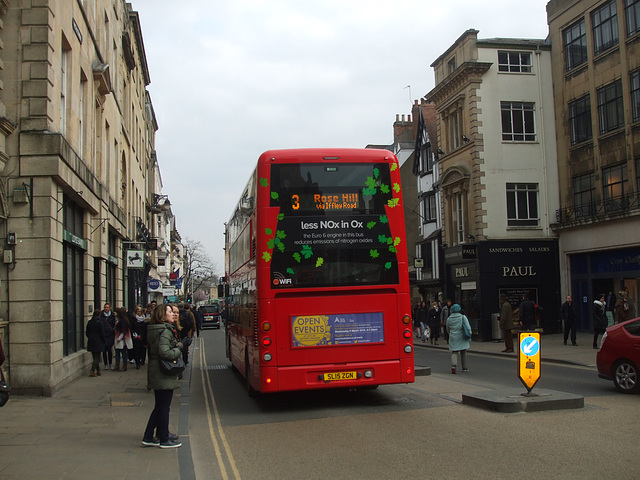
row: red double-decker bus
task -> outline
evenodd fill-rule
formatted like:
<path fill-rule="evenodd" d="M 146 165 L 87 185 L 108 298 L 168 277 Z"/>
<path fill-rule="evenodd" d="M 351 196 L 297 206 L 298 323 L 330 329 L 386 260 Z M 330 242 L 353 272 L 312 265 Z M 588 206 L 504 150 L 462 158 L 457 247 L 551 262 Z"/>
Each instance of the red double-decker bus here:
<path fill-rule="evenodd" d="M 262 154 L 226 228 L 226 303 L 225 316 L 227 357 L 245 378 L 249 393 L 344 387 L 372 387 L 382 384 L 414 382 L 414 364 L 405 232 L 399 165 L 396 157 L 390 151 L 373 149 L 296 149 L 268 151 Z"/>

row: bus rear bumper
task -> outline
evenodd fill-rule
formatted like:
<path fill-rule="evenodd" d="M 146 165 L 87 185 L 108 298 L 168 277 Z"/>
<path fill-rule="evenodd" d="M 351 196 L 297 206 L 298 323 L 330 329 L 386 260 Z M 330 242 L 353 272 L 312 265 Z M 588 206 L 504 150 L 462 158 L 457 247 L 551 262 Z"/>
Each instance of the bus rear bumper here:
<path fill-rule="evenodd" d="M 328 364 L 309 366 L 275 367 L 261 367 L 261 391 L 265 393 L 271 392 L 329 388 L 350 388 L 371 387 L 386 384 L 411 383 L 415 381 L 414 363 L 412 358 L 399 360 L 337 364 Z"/>

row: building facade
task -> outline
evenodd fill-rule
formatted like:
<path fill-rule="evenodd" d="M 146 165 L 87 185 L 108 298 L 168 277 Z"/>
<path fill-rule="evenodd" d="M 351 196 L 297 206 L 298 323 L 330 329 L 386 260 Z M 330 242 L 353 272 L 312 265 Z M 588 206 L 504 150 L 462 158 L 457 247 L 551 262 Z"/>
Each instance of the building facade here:
<path fill-rule="evenodd" d="M 50 395 L 83 372 L 91 361 L 85 347 L 85 325 L 93 311 L 108 301 L 114 306 L 132 306 L 148 300 L 147 280 L 158 268 L 156 213 L 158 202 L 155 144 L 156 121 L 147 87 L 150 81 L 138 14 L 123 0 L 72 1 L 36 0 L 29 2 L 0 2 L 2 53 L 0 104 L 2 161 L 1 193 L 3 245 L 3 262 L 0 268 L 0 312 L 12 386 L 16 392 Z"/>
<path fill-rule="evenodd" d="M 498 296 L 502 293 L 507 295 L 517 315 L 520 298 L 525 292 L 542 308 L 538 326 L 548 332 L 556 331 L 560 296 L 557 237 L 550 227 L 558 205 L 558 188 L 550 45 L 542 39 L 477 39 L 478 30 L 468 30 L 434 62 L 435 87 L 425 98 L 436 105 L 439 180 L 442 214 L 442 237 L 444 256 L 445 295 L 462 306 L 480 340 L 496 338 L 493 315 L 499 311 Z"/>
<path fill-rule="evenodd" d="M 563 294 L 571 294 L 579 307 L 579 329 L 592 329 L 591 307 L 600 294 L 606 294 L 610 311 L 619 291 L 627 289 L 636 315 L 638 311 L 640 268 L 640 240 L 638 233 L 640 212 L 640 1 L 634 0 L 553 0 L 546 5 L 552 50 L 555 114 L 558 127 L 557 140 L 560 201 L 553 227 L 559 236 L 561 259 L 561 282 Z"/>

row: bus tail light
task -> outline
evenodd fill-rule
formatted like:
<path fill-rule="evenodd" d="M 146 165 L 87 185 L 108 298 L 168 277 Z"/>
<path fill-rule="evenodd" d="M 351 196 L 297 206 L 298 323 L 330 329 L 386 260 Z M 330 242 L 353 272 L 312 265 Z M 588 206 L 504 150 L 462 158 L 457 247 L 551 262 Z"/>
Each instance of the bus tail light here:
<path fill-rule="evenodd" d="M 265 377 L 265 382 L 266 384 L 270 384 L 272 381 L 273 380 L 269 377 L 267 377 L 266 379 Z"/>
<path fill-rule="evenodd" d="M 408 315 L 404 315 L 402 319 L 402 323 L 406 325 L 409 325 L 411 322 L 411 317 Z"/>
<path fill-rule="evenodd" d="M 404 338 L 409 339 L 411 338 L 412 334 L 410 330 L 405 330 L 403 333 Z"/>
<path fill-rule="evenodd" d="M 364 373 L 364 377 L 368 379 L 373 377 L 373 372 L 370 370 L 365 370 Z"/>
<path fill-rule="evenodd" d="M 268 337 L 266 337 L 262 339 L 262 342 L 263 346 L 267 347 L 271 345 L 272 344 L 272 340 Z"/>
<path fill-rule="evenodd" d="M 271 328 L 271 326 L 269 322 L 264 322 L 262 325 L 262 330 L 266 332 L 270 330 Z"/>
<path fill-rule="evenodd" d="M 404 348 L 404 352 L 408 354 L 410 354 L 412 351 L 412 346 L 410 345 L 406 345 Z"/>
<path fill-rule="evenodd" d="M 263 356 L 263 360 L 266 362 L 268 362 L 272 360 L 272 355 L 269 353 L 265 353 Z"/>

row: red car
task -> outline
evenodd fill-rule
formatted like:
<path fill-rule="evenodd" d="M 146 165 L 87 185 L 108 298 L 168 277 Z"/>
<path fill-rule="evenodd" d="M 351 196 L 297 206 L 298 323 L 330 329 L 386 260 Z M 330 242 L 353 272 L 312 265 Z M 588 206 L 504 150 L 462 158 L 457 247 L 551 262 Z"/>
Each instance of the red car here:
<path fill-rule="evenodd" d="M 640 318 L 636 318 L 609 327 L 603 336 L 601 346 L 596 358 L 599 377 L 613 381 L 617 390 L 624 393 L 636 393 L 640 391 Z"/>

